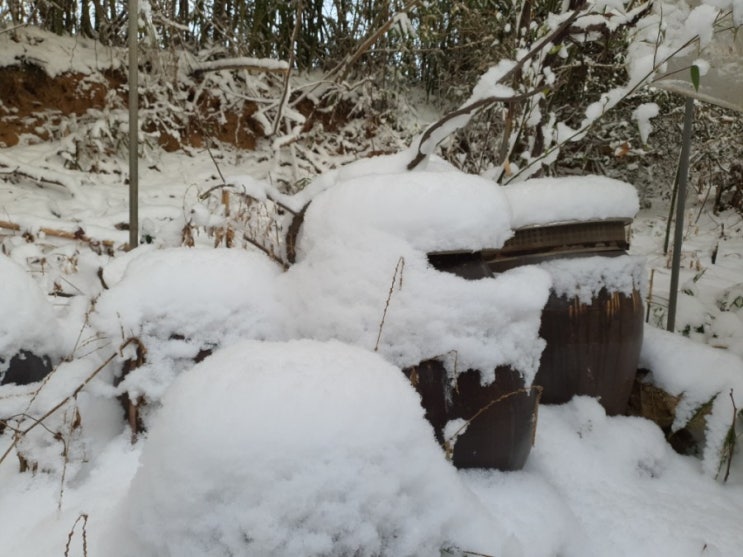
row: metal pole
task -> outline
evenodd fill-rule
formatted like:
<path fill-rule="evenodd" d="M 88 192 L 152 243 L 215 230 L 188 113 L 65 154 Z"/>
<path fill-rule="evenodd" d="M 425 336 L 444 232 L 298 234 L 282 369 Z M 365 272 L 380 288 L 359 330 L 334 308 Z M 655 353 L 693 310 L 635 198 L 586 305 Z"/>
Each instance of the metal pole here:
<path fill-rule="evenodd" d="M 675 322 L 679 279 L 681 251 L 683 239 L 685 205 L 689 166 L 694 105 L 694 99 L 689 96 L 686 100 L 682 141 L 682 147 L 678 175 L 678 187 L 672 266 L 667 323 L 667 330 L 673 332 L 675 328 Z"/>
<path fill-rule="evenodd" d="M 129 20 L 128 30 L 129 38 L 128 42 L 129 50 L 129 74 L 128 78 L 129 88 L 128 93 L 129 115 L 129 244 L 130 249 L 137 247 L 139 235 L 138 210 L 138 73 L 138 54 L 137 50 L 138 36 L 138 0 L 129 0 L 128 5 Z"/>

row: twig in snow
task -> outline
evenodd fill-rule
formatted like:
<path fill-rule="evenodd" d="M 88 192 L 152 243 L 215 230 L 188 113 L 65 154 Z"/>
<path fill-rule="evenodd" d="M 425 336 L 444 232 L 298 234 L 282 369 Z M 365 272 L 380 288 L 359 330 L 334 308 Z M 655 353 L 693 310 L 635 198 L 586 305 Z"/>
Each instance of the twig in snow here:
<path fill-rule="evenodd" d="M 110 240 L 98 240 L 88 237 L 83 229 L 79 227 L 74 232 L 44 227 L 40 227 L 39 232 L 47 236 L 76 241 L 80 241 L 88 244 L 96 253 L 101 253 L 101 246 L 109 254 L 114 251 L 115 246 L 114 242 Z M 0 220 L 0 228 L 17 232 L 24 232 L 24 230 L 19 224 L 8 221 Z"/>
<path fill-rule="evenodd" d="M 240 191 L 234 184 L 224 183 L 210 188 L 203 193 L 199 195 L 199 199 L 202 200 L 206 199 L 212 192 L 221 189 L 228 188 L 232 189 L 234 193 L 248 199 L 259 202 L 263 201 L 243 191 Z M 296 216 L 299 213 L 273 197 L 269 192 L 265 192 L 266 198 L 277 206 L 288 213 Z"/>
<path fill-rule="evenodd" d="M 734 397 L 733 389 L 731 389 L 729 394 L 733 408 L 733 412 L 732 423 L 725 440 L 725 444 L 724 449 L 726 453 L 726 470 L 723 482 L 727 482 L 729 478 L 733 455 L 737 439 L 736 434 L 736 424 L 738 412 Z"/>
<path fill-rule="evenodd" d="M 223 184 L 227 182 L 226 181 L 216 160 L 209 146 L 209 142 L 210 138 L 207 137 L 207 139 L 205 143 L 206 149 L 210 157 Z M 202 128 L 201 123 L 199 120 L 199 126 L 201 129 L 202 133 L 204 133 L 203 126 Z"/>
<path fill-rule="evenodd" d="M 79 186 L 71 177 L 44 168 L 18 163 L 3 155 L 0 155 L 0 167 L 8 169 L 2 173 L 20 175 L 38 182 L 44 182 L 59 185 L 67 189 L 73 197 L 81 198 Z"/>
<path fill-rule="evenodd" d="M 413 159 L 407 166 L 408 170 L 412 170 L 416 167 L 426 158 L 427 154 L 422 151 L 423 146 L 433 137 L 435 132 L 451 121 L 462 116 L 469 116 L 465 122 L 456 125 L 449 133 L 460 129 L 466 125 L 474 114 L 482 109 L 498 102 L 512 103 L 522 101 L 536 95 L 544 92 L 548 88 L 542 87 L 523 94 L 507 96 L 491 96 L 475 101 L 449 113 L 427 128 L 421 137 L 419 141 L 416 155 Z M 440 137 L 432 147 L 434 147 L 445 137 Z"/>
<path fill-rule="evenodd" d="M 401 256 L 396 264 L 385 306 L 379 328 L 378 335 L 375 346 L 374 351 L 378 351 L 381 339 L 383 329 L 387 313 L 399 272 L 399 282 L 398 291 L 403 287 L 403 276 L 405 261 L 404 257 Z"/>
<path fill-rule="evenodd" d="M 72 540 L 73 539 L 75 530 L 78 524 L 82 519 L 82 533 L 83 553 L 83 557 L 88 557 L 87 536 L 87 528 L 88 514 L 84 513 L 81 513 L 74 523 L 69 533 L 65 548 L 64 557 L 69 557 L 69 553 Z"/>
<path fill-rule="evenodd" d="M 34 423 L 25 429 L 20 431 L 6 450 L 0 457 L 0 465 L 17 445 L 20 440 L 27 434 L 38 426 L 43 424 L 44 420 L 53 414 L 69 401 L 76 398 L 81 391 L 116 357 L 117 352 L 113 352 L 108 358 L 85 379 L 73 392 L 44 414 L 41 418 L 35 419 Z M 129 343 L 127 342 L 119 349 L 122 349 Z"/>
<path fill-rule="evenodd" d="M 538 409 L 543 387 L 536 385 L 519 389 L 502 395 L 498 398 L 493 400 L 481 408 L 469 419 L 461 426 L 448 438 L 444 440 L 444 447 L 447 455 L 453 454 L 454 445 L 458 436 L 464 432 L 471 423 L 492 406 L 516 395 L 521 394 L 525 394 L 530 395 L 532 391 L 537 391 L 537 399 L 535 402 L 535 423 L 532 432 L 532 446 L 535 442 L 536 422 L 538 415 Z"/>

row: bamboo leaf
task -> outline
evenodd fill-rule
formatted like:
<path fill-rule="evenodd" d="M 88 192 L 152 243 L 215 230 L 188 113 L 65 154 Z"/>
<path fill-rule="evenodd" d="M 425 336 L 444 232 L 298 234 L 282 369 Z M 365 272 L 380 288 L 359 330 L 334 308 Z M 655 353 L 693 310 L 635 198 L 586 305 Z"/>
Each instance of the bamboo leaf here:
<path fill-rule="evenodd" d="M 691 73 L 691 80 L 694 87 L 697 92 L 699 90 L 700 80 L 700 73 L 699 66 L 693 64 L 690 69 Z"/>

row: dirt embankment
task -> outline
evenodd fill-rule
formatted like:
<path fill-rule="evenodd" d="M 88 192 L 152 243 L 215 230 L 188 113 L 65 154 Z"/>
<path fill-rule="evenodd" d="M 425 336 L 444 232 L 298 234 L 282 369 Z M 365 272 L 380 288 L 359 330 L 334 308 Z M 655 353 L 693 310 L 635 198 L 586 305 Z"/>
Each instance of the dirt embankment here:
<path fill-rule="evenodd" d="M 23 134 L 31 134 L 42 140 L 50 140 L 52 135 L 63 136 L 73 130 L 66 124 L 72 116 L 81 117 L 91 110 L 102 110 L 108 108 L 127 108 L 126 76 L 122 72 L 110 70 L 94 76 L 70 72 L 51 77 L 40 66 L 24 63 L 0 68 L 0 147 L 9 147 L 17 144 Z M 224 110 L 218 97 L 208 94 L 202 95 L 195 104 L 198 109 L 191 114 L 180 113 L 166 119 L 157 108 L 161 92 L 152 91 L 141 96 L 140 106 L 143 131 L 155 134 L 161 147 L 170 152 L 185 146 L 202 147 L 207 137 L 245 149 L 255 149 L 256 139 L 264 135 L 262 128 L 252 117 L 258 107 L 252 102 L 241 103 L 238 109 Z M 165 128 L 164 121 L 169 121 L 171 128 Z"/>
<path fill-rule="evenodd" d="M 7 147 L 17 144 L 22 134 L 33 134 L 44 140 L 49 139 L 50 130 L 62 124 L 63 119 L 72 115 L 81 116 L 92 108 L 103 109 L 106 103 L 108 89 L 115 89 L 121 82 L 113 71 L 106 76 L 107 83 L 97 82 L 82 74 L 76 73 L 67 73 L 53 78 L 47 75 L 40 67 L 30 64 L 0 67 L 0 118 L 2 122 L 0 129 L 0 144 Z"/>
<path fill-rule="evenodd" d="M 0 67 L 0 148 L 16 145 L 23 134 L 30 134 L 44 140 L 62 137 L 76 130 L 72 117 L 84 117 L 90 110 L 128 109 L 127 75 L 121 70 L 109 70 L 93 75 L 71 72 L 50 76 L 39 66 L 29 63 Z M 258 139 L 266 135 L 262 126 L 255 117 L 258 108 L 255 102 L 248 100 L 225 101 L 226 96 L 200 88 L 191 76 L 175 93 L 170 86 L 145 91 L 140 96 L 140 113 L 141 129 L 157 138 L 157 142 L 165 151 L 174 151 L 186 146 L 201 148 L 211 139 L 243 149 L 254 150 Z M 342 101 L 319 110 L 314 103 L 305 99 L 294 108 L 307 118 L 303 131 L 307 131 L 316 124 L 322 124 L 324 131 L 333 132 L 350 119 L 351 105 Z"/>

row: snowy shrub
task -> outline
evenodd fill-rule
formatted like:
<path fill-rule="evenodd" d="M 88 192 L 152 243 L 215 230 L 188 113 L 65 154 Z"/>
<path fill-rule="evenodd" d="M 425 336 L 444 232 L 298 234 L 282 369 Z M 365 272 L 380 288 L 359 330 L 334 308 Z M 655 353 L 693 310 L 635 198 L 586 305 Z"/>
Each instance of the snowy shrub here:
<path fill-rule="evenodd" d="M 135 370 L 129 364 L 126 376 L 120 378 L 119 391 L 134 400 L 142 396 L 146 402 L 158 400 L 179 372 L 217 347 L 229 345 L 240 339 L 276 339 L 282 336 L 279 324 L 280 307 L 277 302 L 273 282 L 282 269 L 262 254 L 240 250 L 173 248 L 161 250 L 144 249 L 142 254 L 130 261 L 120 280 L 100 296 L 91 319 L 94 327 L 117 346 L 130 339 L 135 339 L 120 360 L 139 360 Z M 133 354 L 134 347 L 139 347 L 139 354 Z"/>
<path fill-rule="evenodd" d="M 719 473 L 723 465 L 732 457 L 732 453 L 726 454 L 731 423 L 734 431 L 737 418 L 737 409 L 743 407 L 743 363 L 740 358 L 730 352 L 694 343 L 685 338 L 653 328 L 648 328 L 645 334 L 640 363 L 641 367 L 652 371 L 653 383 L 668 393 L 679 398 L 671 430 L 676 431 L 684 427 L 701 412 L 707 413 L 704 431 L 704 446 L 702 450 L 703 468 L 708 475 Z"/>
<path fill-rule="evenodd" d="M 89 391 L 82 392 L 86 380 L 95 378 L 104 368 L 96 356 L 60 363 L 42 382 L 31 385 L 5 385 L 0 400 L 0 426 L 6 426 L 5 438 L 18 457 L 21 471 L 38 471 L 52 474 L 58 478 L 73 477 L 96 452 L 101 449 L 101 443 L 106 443 L 122 431 L 120 409 L 116 402 L 100 397 L 100 384 Z"/>
<path fill-rule="evenodd" d="M 8 257 L 0 253 L 0 381 L 8 366 L 10 359 L 22 349 L 41 356 L 59 357 L 57 321 L 52 307 L 39 287 L 23 268 Z"/>
<path fill-rule="evenodd" d="M 288 343 L 247 342 L 223 349 L 178 378 L 163 400 L 163 406 L 144 444 L 140 468 L 115 523 L 111 549 L 119 557 L 219 557 L 252 555 L 321 556 L 408 556 L 437 555 L 444 542 L 482 543 L 476 536 L 463 540 L 469 528 L 486 527 L 494 540 L 503 538 L 498 525 L 463 486 L 437 445 L 414 392 L 399 370 L 367 351 L 333 342 L 296 341 Z"/>

